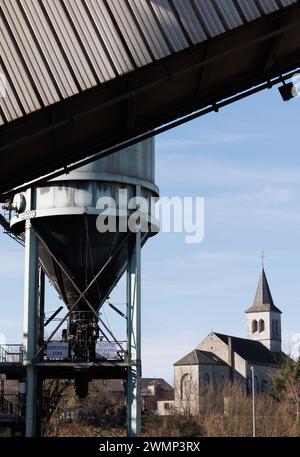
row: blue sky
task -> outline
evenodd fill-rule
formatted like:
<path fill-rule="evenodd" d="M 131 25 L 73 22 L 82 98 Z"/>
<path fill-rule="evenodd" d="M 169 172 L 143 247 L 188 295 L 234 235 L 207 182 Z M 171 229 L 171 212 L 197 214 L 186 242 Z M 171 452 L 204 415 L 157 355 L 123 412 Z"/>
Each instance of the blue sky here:
<path fill-rule="evenodd" d="M 156 139 L 156 180 L 162 196 L 201 196 L 205 198 L 205 238 L 201 244 L 185 244 L 183 233 L 162 233 L 150 240 L 143 250 L 143 331 L 143 375 L 164 377 L 172 382 L 173 363 L 195 347 L 211 330 L 246 337 L 246 330 L 244 310 L 252 304 L 261 267 L 260 258 L 261 248 L 266 252 L 265 267 L 275 304 L 282 310 L 284 346 L 289 351 L 293 339 L 300 337 L 300 269 L 299 265 L 300 251 L 299 235 L 300 225 L 300 171 L 299 124 L 300 98 L 284 104 L 276 88 L 251 97 L 164 134 Z M 0 239 L 0 279 L 1 293 L 0 338 L 12 343 L 22 341 L 23 249 L 1 232 Z M 120 283 L 111 297 L 114 303 L 124 303 L 124 282 Z M 55 293 L 48 289 L 47 310 L 56 309 L 59 303 Z M 111 323 L 111 314 L 108 309 L 103 317 Z M 121 323 L 115 322 L 118 329 Z"/>

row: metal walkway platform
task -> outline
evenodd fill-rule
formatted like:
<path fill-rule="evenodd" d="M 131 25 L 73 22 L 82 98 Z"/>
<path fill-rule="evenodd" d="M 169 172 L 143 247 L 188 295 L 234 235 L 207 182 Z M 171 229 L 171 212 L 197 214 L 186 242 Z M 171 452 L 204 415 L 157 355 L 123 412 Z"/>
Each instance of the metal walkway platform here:
<path fill-rule="evenodd" d="M 76 376 L 84 374 L 90 375 L 94 379 L 125 379 L 127 376 L 128 363 L 122 359 L 112 360 L 101 359 L 94 362 L 87 362 L 85 363 L 72 361 L 68 359 L 64 360 L 55 360 L 47 359 L 45 355 L 43 359 L 35 364 L 39 371 L 39 375 L 44 379 L 74 379 Z M 23 362 L 23 346 L 20 344 L 9 344 L 5 345 L 0 345 L 0 374 L 5 374 L 7 379 L 12 380 L 20 380 L 26 377 L 26 366 Z"/>
<path fill-rule="evenodd" d="M 50 362 L 42 362 L 36 364 L 39 376 L 43 379 L 74 379 L 79 376 L 85 375 L 89 376 L 93 379 L 126 379 L 127 375 L 128 364 L 124 362 L 116 362 L 76 363 L 61 361 L 56 362 L 52 361 Z M 21 363 L 5 362 L 0 364 L 0 373 L 6 375 L 6 379 L 11 380 L 23 380 L 26 376 L 26 367 Z"/>

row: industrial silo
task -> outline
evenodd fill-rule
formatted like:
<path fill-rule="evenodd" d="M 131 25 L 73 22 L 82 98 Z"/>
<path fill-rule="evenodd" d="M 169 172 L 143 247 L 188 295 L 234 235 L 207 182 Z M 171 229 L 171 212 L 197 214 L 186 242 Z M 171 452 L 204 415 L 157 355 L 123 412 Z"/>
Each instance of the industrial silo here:
<path fill-rule="evenodd" d="M 119 230 L 119 222 L 129 217 L 131 210 L 127 208 L 128 202 L 138 194 L 149 202 L 149 210 L 145 218 L 151 222 L 151 201 L 158 196 L 158 189 L 155 183 L 155 172 L 154 140 L 150 139 L 84 166 L 45 183 L 36 188 L 33 202 L 30 207 L 25 194 L 16 194 L 12 205 L 15 210 L 15 215 L 11 221 L 12 231 L 17 234 L 24 234 L 25 220 L 29 217 L 39 239 L 39 258 L 44 271 L 71 312 L 68 329 L 68 334 L 64 333 L 64 338 L 70 342 L 74 361 L 87 361 L 93 359 L 98 332 L 96 314 L 91 307 L 97 312 L 127 267 L 129 232 Z M 97 219 L 103 210 L 103 201 L 108 203 L 105 208 L 107 214 L 111 201 L 115 202 L 116 220 L 116 231 L 100 233 L 97 224 Z M 158 229 L 149 223 L 142 237 L 143 243 Z M 81 294 L 90 285 L 84 297 L 80 298 Z"/>

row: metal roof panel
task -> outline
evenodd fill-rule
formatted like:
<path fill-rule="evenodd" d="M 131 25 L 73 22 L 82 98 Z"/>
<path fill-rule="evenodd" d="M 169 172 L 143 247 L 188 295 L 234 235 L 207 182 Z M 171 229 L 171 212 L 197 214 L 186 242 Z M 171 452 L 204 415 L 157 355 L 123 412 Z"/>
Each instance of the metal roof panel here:
<path fill-rule="evenodd" d="M 46 68 L 41 53 L 34 36 L 32 34 L 22 14 L 21 5 L 16 2 L 11 2 L 9 5 L 6 1 L 1 6 L 7 22 L 7 26 L 18 50 L 23 59 L 23 65 L 25 70 L 30 76 L 32 80 L 32 84 L 35 86 L 44 105 L 52 104 L 59 100 L 59 96 Z"/>
<path fill-rule="evenodd" d="M 157 22 L 154 17 L 152 12 L 148 4 L 145 0 L 129 0 L 129 3 L 136 18 L 151 50 L 155 59 L 163 58 L 171 52 L 169 48 Z"/>
<path fill-rule="evenodd" d="M 5 84 L 4 91 L 5 89 L 5 96 L 0 96 L 1 107 L 6 119 L 9 121 L 13 120 L 21 116 L 22 116 L 22 112 L 20 108 L 14 93 L 11 86 L 5 77 L 5 83 L 3 80 L 3 84 Z M 1 64 L 0 65 L 0 73 L 4 75 L 4 70 Z M 2 80 L 1 83 L 2 85 Z M 2 119 L 2 114 L 1 117 Z"/>
<path fill-rule="evenodd" d="M 180 24 L 175 15 L 172 7 L 172 3 L 167 0 L 150 0 L 150 3 L 165 34 L 172 48 L 173 52 L 179 51 L 187 47 L 188 43 L 181 28 Z"/>
<path fill-rule="evenodd" d="M 219 10 L 228 28 L 231 29 L 238 27 L 242 25 L 243 25 L 243 21 L 239 13 L 238 12 L 236 7 L 232 0 L 215 0 L 215 3 Z"/>
<path fill-rule="evenodd" d="M 152 59 L 146 46 L 143 37 L 140 32 L 137 26 L 131 11 L 123 0 L 107 0 L 107 3 L 113 15 L 121 33 L 123 38 L 126 43 L 128 48 L 137 67 L 140 67 L 149 63 L 151 63 Z"/>
<path fill-rule="evenodd" d="M 280 9 L 295 4 L 298 0 L 55 0 L 0 0 L 2 15 L 0 22 L 0 50 L 4 75 L 8 75 L 14 87 L 9 87 L 7 98 L 3 103 L 2 122 L 6 123 L 98 85 L 172 54 L 209 39 L 241 26 Z"/>
<path fill-rule="evenodd" d="M 276 2 L 275 0 L 257 0 L 257 4 L 261 6 L 262 9 L 265 14 L 269 14 L 279 9 L 279 7 Z"/>
<path fill-rule="evenodd" d="M 94 26 L 108 52 L 109 56 L 119 75 L 123 74 L 134 69 L 134 68 L 122 41 L 122 38 L 118 32 L 106 7 L 103 0 L 85 0 L 85 4 L 93 21 Z"/>
<path fill-rule="evenodd" d="M 69 19 L 62 5 L 62 3 L 50 0 L 41 0 L 41 4 L 42 4 L 55 32 L 59 45 L 63 48 L 64 53 L 75 75 L 81 90 L 85 90 L 96 85 L 97 83 L 93 74 L 89 67 L 89 64 L 84 54 L 83 50 L 84 46 L 82 42 L 79 41 L 74 31 L 74 24 Z"/>
<path fill-rule="evenodd" d="M 14 82 L 14 87 L 26 114 L 37 110 L 41 107 L 26 70 L 23 65 L 18 48 L 15 46 L 1 17 L 0 18 L 0 54 L 7 72 Z"/>
<path fill-rule="evenodd" d="M 259 9 L 258 9 L 255 1 L 253 0 L 238 0 L 237 5 L 247 21 L 249 22 L 257 19 L 262 16 L 261 15 Z"/>
<path fill-rule="evenodd" d="M 87 61 L 88 61 L 89 65 L 96 73 L 101 83 L 115 77 L 115 73 L 105 52 L 89 17 L 88 12 L 84 7 L 84 3 L 79 0 L 64 0 L 66 6 L 77 33 L 79 39 L 83 43 Z"/>
<path fill-rule="evenodd" d="M 207 39 L 207 35 L 206 35 L 202 26 L 196 15 L 191 2 L 188 1 L 184 2 L 181 0 L 173 0 L 174 7 L 176 10 L 183 26 L 191 41 L 193 44 L 199 43 Z"/>
<path fill-rule="evenodd" d="M 210 37 L 215 37 L 213 36 L 219 35 L 225 32 L 225 29 L 219 17 L 217 10 L 212 2 L 208 2 L 204 0 L 195 0 L 195 6 L 198 11 L 201 20 L 205 26 L 208 32 Z"/>
<path fill-rule="evenodd" d="M 291 5 L 298 2 L 296 1 L 298 0 L 278 0 L 279 4 L 284 7 L 290 6 Z"/>
<path fill-rule="evenodd" d="M 65 98 L 78 92 L 75 82 L 59 46 L 55 39 L 50 26 L 44 14 L 40 3 L 33 0 L 20 0 L 25 15 L 39 44 L 41 52 L 48 66 L 48 70 L 51 72 L 52 76 L 60 91 L 63 98 Z"/>

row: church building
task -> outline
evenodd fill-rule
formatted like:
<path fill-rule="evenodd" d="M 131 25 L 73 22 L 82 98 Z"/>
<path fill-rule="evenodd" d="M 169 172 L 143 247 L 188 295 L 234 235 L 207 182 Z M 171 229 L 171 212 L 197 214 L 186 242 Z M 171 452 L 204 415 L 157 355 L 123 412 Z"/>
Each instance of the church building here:
<path fill-rule="evenodd" d="M 246 310 L 247 332 L 247 338 L 241 338 L 214 332 L 212 332 L 191 352 L 174 364 L 175 406 L 177 410 L 185 409 L 188 403 L 189 408 L 197 408 L 200 387 L 209 385 L 215 389 L 219 389 L 226 380 L 237 381 L 244 387 L 246 392 L 251 392 L 252 366 L 255 374 L 255 388 L 257 395 L 265 390 L 270 380 L 270 375 L 280 368 L 283 360 L 286 356 L 282 351 L 281 326 L 281 312 L 274 304 L 264 269 L 262 269 L 253 305 Z"/>

